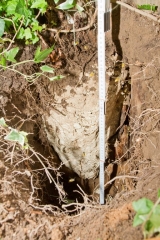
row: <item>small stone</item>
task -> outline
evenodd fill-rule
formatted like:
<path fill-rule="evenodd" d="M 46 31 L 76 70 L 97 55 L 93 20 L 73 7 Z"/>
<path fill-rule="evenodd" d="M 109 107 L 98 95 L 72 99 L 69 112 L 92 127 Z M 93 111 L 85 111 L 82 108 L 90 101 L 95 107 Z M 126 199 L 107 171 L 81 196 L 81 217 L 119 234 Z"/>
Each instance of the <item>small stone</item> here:
<path fill-rule="evenodd" d="M 63 236 L 64 238 L 63 234 L 59 228 L 54 228 L 52 231 L 51 236 L 51 240 L 63 240 Z"/>

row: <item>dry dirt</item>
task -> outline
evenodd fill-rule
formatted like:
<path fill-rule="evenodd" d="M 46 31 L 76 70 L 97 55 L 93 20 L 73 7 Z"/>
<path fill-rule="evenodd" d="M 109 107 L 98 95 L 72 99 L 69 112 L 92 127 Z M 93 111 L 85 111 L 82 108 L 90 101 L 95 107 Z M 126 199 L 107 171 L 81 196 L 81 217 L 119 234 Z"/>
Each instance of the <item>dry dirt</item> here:
<path fill-rule="evenodd" d="M 60 95 L 64 92 L 67 85 L 73 86 L 75 92 L 79 85 L 87 81 L 84 74 L 81 81 L 77 83 L 77 77 L 80 73 L 91 70 L 91 65 L 97 64 L 97 28 L 96 21 L 89 30 L 77 32 L 76 37 L 78 42 L 77 46 L 73 47 L 74 38 L 72 33 L 59 34 L 58 40 L 54 38 L 54 34 L 47 33 L 43 36 L 49 46 L 56 41 L 57 52 L 47 60 L 48 64 L 55 67 L 57 74 L 65 75 L 65 78 L 51 83 L 44 77 L 32 82 L 28 82 L 21 76 L 11 71 L 1 72 L 0 77 L 0 117 L 4 117 L 8 126 L 30 133 L 28 139 L 32 150 L 27 151 L 21 148 L 13 142 L 9 142 L 3 139 L 9 130 L 5 127 L 0 127 L 0 185 L 1 189 L 0 196 L 0 234 L 1 240 L 9 240 L 13 239 L 20 240 L 34 239 L 49 240 L 143 240 L 142 227 L 133 228 L 132 224 L 135 213 L 132 208 L 132 202 L 142 197 L 147 197 L 156 202 L 157 192 L 160 187 L 160 156 L 159 152 L 160 144 L 160 122 L 159 118 L 160 112 L 160 82 L 160 47 L 159 43 L 160 37 L 160 24 L 123 7 L 116 7 L 112 14 L 112 29 L 106 35 L 106 55 L 107 81 L 111 82 L 109 92 L 116 96 L 117 88 L 119 92 L 115 101 L 110 101 L 109 104 L 115 104 L 115 110 L 112 114 L 112 119 L 105 119 L 109 122 L 118 117 L 117 121 L 120 127 L 117 131 L 115 130 L 109 139 L 110 151 L 110 157 L 106 161 L 106 204 L 102 206 L 98 203 L 97 194 L 92 195 L 94 189 L 98 182 L 98 178 L 90 181 L 84 181 L 62 164 L 58 156 L 48 142 L 42 122 L 42 116 L 48 114 L 47 110 L 50 103 L 54 101 L 54 91 Z M 19 41 L 20 53 L 17 60 L 31 59 L 36 47 L 30 46 L 24 47 Z M 39 66 L 26 64 L 17 68 L 23 73 L 32 74 L 38 70 Z M 117 79 L 116 71 L 121 73 L 125 64 L 127 73 L 127 81 L 121 82 Z M 126 104 L 124 96 L 131 96 L 130 102 Z M 52 178 L 51 184 L 46 174 L 51 174 Z M 83 27 L 79 19 L 77 28 Z M 117 116 L 117 112 L 122 113 Z M 111 180 L 111 185 L 107 183 Z M 61 104 L 65 104 L 65 100 Z"/>

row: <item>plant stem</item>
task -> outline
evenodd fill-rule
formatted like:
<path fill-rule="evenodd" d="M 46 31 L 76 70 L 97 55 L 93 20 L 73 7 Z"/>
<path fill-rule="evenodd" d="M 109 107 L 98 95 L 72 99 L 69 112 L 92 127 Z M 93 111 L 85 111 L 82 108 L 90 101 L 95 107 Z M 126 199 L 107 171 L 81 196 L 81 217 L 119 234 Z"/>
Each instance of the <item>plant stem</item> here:
<path fill-rule="evenodd" d="M 160 196 L 156 202 L 147 216 L 143 224 L 142 225 L 142 232 L 143 230 L 144 228 L 145 230 L 145 225 L 146 223 L 150 218 L 157 205 L 160 203 Z M 145 235 L 145 237 L 146 237 L 146 236 Z"/>

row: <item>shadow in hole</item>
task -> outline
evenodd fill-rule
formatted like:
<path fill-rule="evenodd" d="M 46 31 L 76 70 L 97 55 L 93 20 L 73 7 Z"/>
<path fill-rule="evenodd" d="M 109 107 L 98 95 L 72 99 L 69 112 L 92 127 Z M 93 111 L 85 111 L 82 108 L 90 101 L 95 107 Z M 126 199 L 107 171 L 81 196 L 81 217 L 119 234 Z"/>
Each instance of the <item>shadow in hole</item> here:
<path fill-rule="evenodd" d="M 121 58 L 122 60 L 123 56 L 123 53 L 119 38 L 120 26 L 120 21 L 121 7 L 115 3 L 112 3 L 112 9 L 113 9 L 111 13 L 111 32 L 112 40 L 115 45 L 116 49 L 116 51 Z"/>
<path fill-rule="evenodd" d="M 111 34 L 112 40 L 115 46 L 115 50 L 114 54 L 118 54 L 119 58 L 119 60 L 120 62 L 123 58 L 123 53 L 119 37 L 120 27 L 120 21 L 121 7 L 118 5 L 117 5 L 115 0 L 111 0 L 111 10 L 112 8 L 111 17 Z M 115 160 L 115 149 L 114 145 L 117 137 L 117 134 L 114 134 L 116 135 L 110 137 L 108 141 L 109 153 L 108 159 L 106 159 L 105 167 L 107 167 L 110 162 L 114 162 Z M 118 165 L 116 164 L 114 164 L 112 173 L 110 177 L 110 179 L 113 179 L 117 174 L 118 169 Z M 105 190 L 105 195 L 109 194 L 110 191 L 114 183 L 114 181 L 112 184 L 108 185 L 106 189 Z M 121 69 L 120 70 L 121 72 Z"/>
<path fill-rule="evenodd" d="M 57 188 L 53 182 L 51 184 L 48 179 L 48 178 L 43 181 L 43 186 L 42 184 L 41 189 L 39 192 L 39 197 L 41 200 L 41 204 L 49 204 L 57 206 L 61 208 L 62 206 L 63 205 L 77 202 L 79 203 L 83 203 L 84 201 L 84 200 L 77 185 L 78 184 L 79 186 L 79 183 L 75 180 L 77 179 L 73 179 L 73 181 L 69 181 L 71 180 L 69 176 L 68 175 L 64 173 L 59 180 L 59 191 L 60 189 L 64 191 L 66 195 L 64 198 L 64 200 L 65 202 L 62 201 L 61 203 L 59 193 Z M 54 172 L 50 172 L 52 176 L 55 180 L 56 182 L 56 176 Z M 73 206 L 67 208 L 68 210 L 72 210 L 76 208 Z M 83 187 L 81 186 L 80 186 L 81 188 Z"/>
<path fill-rule="evenodd" d="M 120 19 L 121 9 L 120 5 L 117 5 L 115 0 L 111 0 L 111 10 L 112 8 L 111 15 L 111 37 L 114 44 L 115 48 L 114 54 L 117 55 L 118 53 L 118 61 L 122 61 L 123 57 L 123 53 L 119 37 L 120 27 Z M 106 164 L 107 166 L 110 162 L 110 158 L 112 163 L 115 159 L 115 149 L 114 144 L 116 140 L 117 134 L 115 134 L 111 136 L 110 137 L 108 141 L 109 149 L 110 149 L 108 159 L 106 160 Z M 117 111 L 121 111 L 124 96 L 121 95 L 121 93 L 118 93 L 116 98 L 116 102 L 117 101 L 122 103 L 119 106 L 119 110 Z M 121 64 L 118 64 L 118 71 L 121 72 L 122 68 Z M 108 122 L 111 119 L 105 120 Z M 115 64 L 115 70 L 117 66 Z M 116 108 L 118 105 L 117 103 Z M 120 119 L 119 120 L 120 122 Z"/>

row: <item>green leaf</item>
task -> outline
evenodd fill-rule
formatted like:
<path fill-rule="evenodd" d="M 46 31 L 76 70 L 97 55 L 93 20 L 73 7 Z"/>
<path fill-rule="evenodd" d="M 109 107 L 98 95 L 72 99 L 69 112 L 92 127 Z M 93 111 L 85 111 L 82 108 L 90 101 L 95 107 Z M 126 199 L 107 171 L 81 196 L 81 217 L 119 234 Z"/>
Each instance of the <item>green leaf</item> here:
<path fill-rule="evenodd" d="M 61 75 L 57 75 L 59 76 L 55 76 L 50 78 L 49 77 L 50 81 L 59 80 L 65 77 L 66 76 Z"/>
<path fill-rule="evenodd" d="M 17 0 L 12 0 L 7 2 L 6 12 L 9 17 L 10 15 L 15 14 L 15 10 L 18 2 Z"/>
<path fill-rule="evenodd" d="M 28 39 L 32 39 L 32 33 L 30 29 L 31 28 L 26 28 L 24 31 L 24 36 L 26 40 Z"/>
<path fill-rule="evenodd" d="M 160 205 L 158 205 L 154 208 L 153 213 L 159 214 L 160 217 Z"/>
<path fill-rule="evenodd" d="M 149 219 L 155 229 L 160 229 L 160 214 L 154 213 L 153 213 L 150 218 L 151 219 Z"/>
<path fill-rule="evenodd" d="M 154 236 L 152 235 L 155 233 L 160 233 L 160 215 L 158 214 L 152 214 L 149 219 L 144 226 L 144 235 L 148 237 Z"/>
<path fill-rule="evenodd" d="M 43 66 L 41 66 L 40 69 L 44 72 L 53 73 L 54 71 L 54 69 L 49 66 L 45 65 Z"/>
<path fill-rule="evenodd" d="M 0 125 L 4 127 L 8 126 L 7 125 L 3 117 L 1 118 L 0 119 Z"/>
<path fill-rule="evenodd" d="M 38 46 L 35 52 L 35 57 L 37 57 L 40 53 L 41 48 L 42 47 Z"/>
<path fill-rule="evenodd" d="M 40 26 L 38 21 L 34 21 L 31 23 L 32 27 L 32 31 L 40 31 L 44 28 L 41 26 Z"/>
<path fill-rule="evenodd" d="M 54 0 L 54 1 L 56 5 L 59 1 L 60 0 Z"/>
<path fill-rule="evenodd" d="M 4 53 L 6 54 L 4 54 L 7 60 L 12 62 L 15 63 L 16 62 L 15 57 L 17 54 L 19 50 L 19 47 L 16 47 L 11 49 L 8 51 Z"/>
<path fill-rule="evenodd" d="M 134 218 L 133 221 L 133 226 L 135 227 L 143 223 L 145 221 L 139 216 L 142 216 L 137 213 Z"/>
<path fill-rule="evenodd" d="M 76 4 L 76 1 L 74 0 L 68 0 L 65 2 L 69 2 L 67 3 L 74 5 Z"/>
<path fill-rule="evenodd" d="M 138 9 L 149 10 L 156 11 L 158 7 L 159 6 L 151 5 L 138 5 L 137 7 Z"/>
<path fill-rule="evenodd" d="M 69 1 L 65 1 L 67 2 L 62 3 L 55 8 L 62 10 L 67 10 L 72 8 L 76 5 L 72 4 L 70 4 Z"/>
<path fill-rule="evenodd" d="M 35 0 L 31 6 L 31 8 L 35 8 L 39 9 L 42 13 L 45 13 L 48 5 L 46 1 L 44 0 Z"/>
<path fill-rule="evenodd" d="M 152 228 L 153 227 L 153 223 L 149 220 L 148 220 L 145 225 L 145 231 L 149 232 Z"/>
<path fill-rule="evenodd" d="M 0 18 L 0 37 L 4 34 L 5 22 L 4 20 Z"/>
<path fill-rule="evenodd" d="M 25 136 L 29 135 L 25 132 L 21 131 L 19 132 L 18 130 L 14 129 L 12 129 L 10 133 L 4 138 L 6 140 L 18 142 L 21 146 L 25 146 L 23 145 L 28 142 L 27 137 Z"/>
<path fill-rule="evenodd" d="M 134 210 L 140 214 L 146 214 L 150 212 L 153 206 L 154 205 L 152 201 L 146 198 L 141 198 L 143 199 L 139 199 L 138 201 L 135 201 L 132 203 Z"/>
<path fill-rule="evenodd" d="M 32 41 L 33 45 L 34 44 L 39 41 L 39 39 L 37 35 L 33 34 Z"/>
<path fill-rule="evenodd" d="M 160 198 L 160 189 L 158 189 L 158 198 Z"/>
<path fill-rule="evenodd" d="M 17 39 L 23 39 L 25 35 L 25 31 L 23 27 L 22 27 L 18 33 L 17 35 Z"/>
<path fill-rule="evenodd" d="M 84 8 L 82 7 L 78 4 L 75 5 L 77 6 L 75 6 L 78 11 L 80 12 L 84 11 Z"/>
<path fill-rule="evenodd" d="M 2 66 L 6 66 L 6 58 L 4 56 L 0 56 L 0 65 Z"/>
<path fill-rule="evenodd" d="M 23 15 L 27 18 L 30 14 L 29 15 L 30 11 L 27 9 L 26 4 L 24 0 L 19 0 L 16 7 L 15 12 L 21 15 L 22 16 Z"/>
<path fill-rule="evenodd" d="M 35 53 L 35 55 L 34 59 L 35 63 L 40 63 L 41 62 L 48 57 L 48 55 L 52 52 L 53 48 L 54 47 L 47 49 L 46 49 L 42 51 L 40 51 L 40 47 L 38 47 Z"/>

